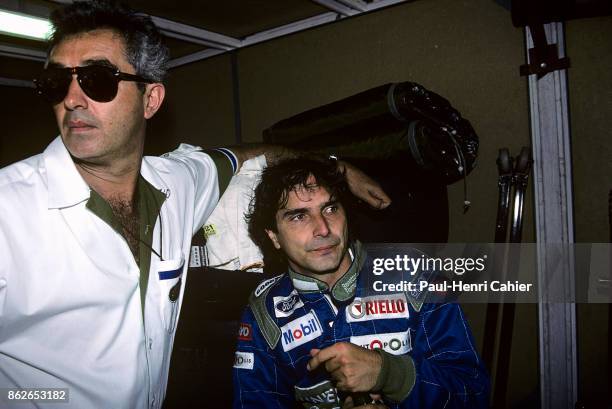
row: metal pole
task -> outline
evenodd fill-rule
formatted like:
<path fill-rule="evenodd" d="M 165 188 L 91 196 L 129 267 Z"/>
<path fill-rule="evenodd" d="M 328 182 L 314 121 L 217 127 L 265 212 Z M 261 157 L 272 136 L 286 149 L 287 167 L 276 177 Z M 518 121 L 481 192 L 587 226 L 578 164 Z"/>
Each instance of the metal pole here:
<path fill-rule="evenodd" d="M 573 409 L 578 396 L 577 365 L 576 324 L 575 303 L 557 301 L 575 297 L 575 281 L 572 251 L 562 252 L 569 255 L 559 260 L 559 253 L 551 251 L 550 243 L 566 245 L 564 250 L 570 250 L 574 240 L 571 154 L 568 110 L 566 70 L 557 70 L 537 79 L 535 75 L 529 75 L 529 87 L 534 166 L 534 178 L 536 209 L 536 231 L 538 246 L 538 279 L 540 295 L 542 300 L 539 304 L 539 333 L 541 409 Z M 548 44 L 557 44 L 560 58 L 565 56 L 563 23 L 552 23 L 544 25 Z M 529 32 L 526 28 L 527 48 L 533 48 L 533 43 Z M 554 272 L 556 278 L 551 279 Z"/>

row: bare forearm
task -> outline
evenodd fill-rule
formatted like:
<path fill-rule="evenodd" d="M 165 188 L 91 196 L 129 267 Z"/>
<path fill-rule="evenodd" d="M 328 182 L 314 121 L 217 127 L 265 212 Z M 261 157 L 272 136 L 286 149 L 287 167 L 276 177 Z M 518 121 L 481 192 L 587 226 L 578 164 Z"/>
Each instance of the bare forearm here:
<path fill-rule="evenodd" d="M 298 156 L 298 152 L 290 148 L 284 146 L 258 143 L 254 143 L 250 144 L 244 144 L 228 147 L 236 156 L 238 160 L 238 170 L 244 162 L 254 157 L 261 155 L 265 155 L 267 164 L 273 164 L 283 159 L 289 159 Z"/>
<path fill-rule="evenodd" d="M 339 170 L 345 173 L 350 190 L 353 194 L 367 203 L 374 208 L 383 209 L 391 203 L 391 199 L 385 193 L 377 182 L 373 180 L 361 171 L 348 163 L 343 161 L 338 161 L 337 164 Z M 274 164 L 281 160 L 293 158 L 303 154 L 309 154 L 309 152 L 300 152 L 288 147 L 278 145 L 260 144 L 245 144 L 229 147 L 236 157 L 238 164 L 237 169 L 240 169 L 244 162 L 254 157 L 265 154 L 267 165 Z"/>

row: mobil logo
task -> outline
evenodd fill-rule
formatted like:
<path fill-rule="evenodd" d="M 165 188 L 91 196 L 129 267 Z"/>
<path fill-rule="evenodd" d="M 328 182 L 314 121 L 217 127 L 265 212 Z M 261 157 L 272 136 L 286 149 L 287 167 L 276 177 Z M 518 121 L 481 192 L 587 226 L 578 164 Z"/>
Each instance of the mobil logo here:
<path fill-rule="evenodd" d="M 350 342 L 366 349 L 381 349 L 389 353 L 396 355 L 402 355 L 407 353 L 412 350 L 410 331 L 410 328 L 407 331 L 403 332 L 377 334 L 373 334 L 358 336 L 353 336 L 350 338 Z"/>
<path fill-rule="evenodd" d="M 321 325 L 315 313 L 311 310 L 308 314 L 296 319 L 281 327 L 281 338 L 283 350 L 287 352 L 316 338 L 323 334 Z"/>
<path fill-rule="evenodd" d="M 361 298 L 357 297 L 346 309 L 346 318 L 347 322 L 358 322 L 379 319 L 409 318 L 409 313 L 406 298 L 403 294 L 392 294 L 390 295 L 380 295 Z"/>

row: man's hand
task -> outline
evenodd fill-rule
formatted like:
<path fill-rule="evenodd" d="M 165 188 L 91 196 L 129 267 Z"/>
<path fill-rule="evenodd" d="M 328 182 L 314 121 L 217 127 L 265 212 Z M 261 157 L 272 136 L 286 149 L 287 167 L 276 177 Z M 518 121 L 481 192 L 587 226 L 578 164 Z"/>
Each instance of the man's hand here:
<path fill-rule="evenodd" d="M 391 200 L 383 190 L 379 184 L 356 167 L 344 161 L 338 161 L 338 166 L 340 170 L 344 170 L 349 187 L 351 191 L 355 196 L 369 204 L 371 206 L 378 209 L 383 209 L 389 206 L 391 202 Z"/>
<path fill-rule="evenodd" d="M 312 357 L 307 366 L 310 371 L 314 370 L 322 364 L 336 383 L 336 387 L 340 390 L 350 392 L 369 392 L 375 385 L 381 369 L 382 360 L 379 354 L 373 351 L 368 350 L 350 343 L 342 342 L 320 350 L 318 349 L 313 349 L 309 352 Z"/>

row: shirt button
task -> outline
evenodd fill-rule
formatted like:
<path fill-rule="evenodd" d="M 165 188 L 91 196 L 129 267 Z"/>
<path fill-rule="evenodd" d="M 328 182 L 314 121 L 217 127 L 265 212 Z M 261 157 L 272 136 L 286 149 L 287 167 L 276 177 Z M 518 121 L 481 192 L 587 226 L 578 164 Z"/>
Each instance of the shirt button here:
<path fill-rule="evenodd" d="M 333 327 L 334 322 L 332 321 L 329 322 L 329 327 Z"/>
<path fill-rule="evenodd" d="M 7 280 L 3 278 L 0 278 L 0 289 L 1 289 L 7 286 Z"/>
<path fill-rule="evenodd" d="M 148 347 L 150 351 L 152 348 L 153 339 L 152 338 L 148 338 Z"/>

